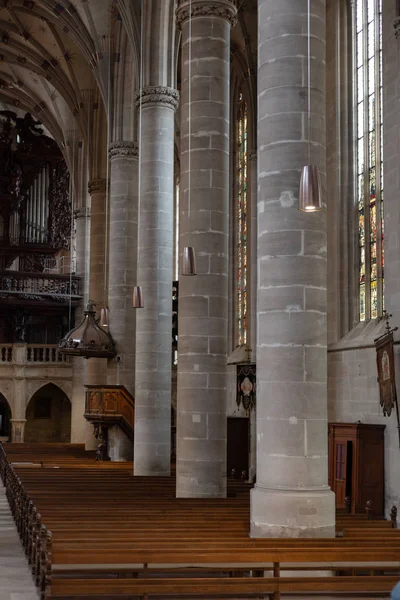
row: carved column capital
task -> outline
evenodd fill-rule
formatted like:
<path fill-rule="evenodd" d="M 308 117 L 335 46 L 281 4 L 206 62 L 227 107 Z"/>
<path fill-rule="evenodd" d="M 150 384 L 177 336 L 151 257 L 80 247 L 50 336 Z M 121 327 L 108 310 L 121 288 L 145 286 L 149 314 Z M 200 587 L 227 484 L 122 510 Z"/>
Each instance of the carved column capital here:
<path fill-rule="evenodd" d="M 115 141 L 110 144 L 109 155 L 110 159 L 118 157 L 138 157 L 139 153 L 138 146 L 137 142 L 129 141 Z"/>
<path fill-rule="evenodd" d="M 89 182 L 88 187 L 88 191 L 91 196 L 93 193 L 97 193 L 106 192 L 106 180 L 104 179 L 96 179 L 98 180 L 93 180 Z"/>
<path fill-rule="evenodd" d="M 173 88 L 162 86 L 148 86 L 136 93 L 136 107 L 139 108 L 141 103 L 142 106 L 150 104 L 161 104 L 170 108 L 175 111 L 179 104 L 179 92 Z"/>
<path fill-rule="evenodd" d="M 398 40 L 400 37 L 400 17 L 396 17 L 393 22 L 393 24 L 395 36 Z"/>
<path fill-rule="evenodd" d="M 74 211 L 74 214 L 75 220 L 78 220 L 91 217 L 90 216 L 90 208 L 82 207 L 80 207 Z"/>
<path fill-rule="evenodd" d="M 254 149 L 249 152 L 248 157 L 249 161 L 252 161 L 257 159 L 257 149 Z"/>
<path fill-rule="evenodd" d="M 190 11 L 190 4 L 189 0 L 180 0 L 176 13 L 177 24 L 181 27 L 189 18 L 204 17 L 219 17 L 228 21 L 233 26 L 235 25 L 237 17 L 237 9 L 234 0 L 191 0 L 191 14 Z"/>

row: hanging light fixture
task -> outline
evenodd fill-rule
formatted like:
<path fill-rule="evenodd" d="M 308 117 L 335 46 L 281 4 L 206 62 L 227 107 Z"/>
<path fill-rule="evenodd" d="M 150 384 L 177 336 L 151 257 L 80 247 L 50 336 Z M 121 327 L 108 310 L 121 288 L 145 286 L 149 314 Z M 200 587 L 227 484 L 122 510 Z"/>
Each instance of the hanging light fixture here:
<path fill-rule="evenodd" d="M 303 167 L 300 182 L 299 205 L 299 210 L 306 212 L 314 212 L 322 209 L 321 199 L 322 195 L 321 189 L 321 185 L 318 168 L 313 165 L 308 165 Z"/>
<path fill-rule="evenodd" d="M 299 193 L 299 210 L 305 212 L 314 212 L 322 210 L 322 192 L 319 172 L 317 166 L 311 164 L 310 156 L 311 134 L 311 49 L 310 42 L 311 38 L 310 27 L 310 0 L 307 1 L 307 35 L 308 57 L 308 164 L 302 168 Z"/>
<path fill-rule="evenodd" d="M 187 246 L 183 248 L 182 276 L 191 276 L 196 275 L 196 269 L 195 254 L 193 246 Z"/>
<path fill-rule="evenodd" d="M 93 357 L 98 358 L 113 358 L 116 354 L 115 344 L 110 334 L 96 322 L 95 315 L 94 304 L 89 300 L 86 311 L 84 311 L 84 317 L 79 326 L 71 330 L 59 343 L 58 347 L 60 352 L 64 354 L 89 358 Z"/>
<path fill-rule="evenodd" d="M 189 63 L 188 70 L 188 121 L 188 215 L 189 235 L 188 237 L 189 245 L 184 247 L 182 261 L 182 270 L 181 274 L 184 276 L 194 276 L 197 274 L 196 269 L 195 252 L 194 247 L 190 245 L 190 224 L 191 202 L 191 71 L 192 49 L 192 0 L 189 1 L 189 32 L 188 59 Z"/>
<path fill-rule="evenodd" d="M 107 328 L 109 327 L 109 310 L 107 307 L 101 309 L 100 324 L 102 327 Z"/>
<path fill-rule="evenodd" d="M 143 308 L 144 306 L 143 295 L 141 286 L 134 286 L 133 290 L 133 294 L 132 303 L 133 308 Z"/>

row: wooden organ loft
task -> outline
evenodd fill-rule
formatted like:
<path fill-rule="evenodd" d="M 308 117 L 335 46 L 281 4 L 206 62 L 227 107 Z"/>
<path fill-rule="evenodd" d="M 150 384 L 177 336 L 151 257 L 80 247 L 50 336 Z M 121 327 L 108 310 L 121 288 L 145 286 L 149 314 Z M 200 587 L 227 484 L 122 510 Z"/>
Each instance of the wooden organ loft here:
<path fill-rule="evenodd" d="M 10 111 L 0 111 L 0 343 L 56 344 L 68 329 L 71 310 L 79 301 L 79 278 L 70 275 L 70 265 L 71 207 L 69 195 L 69 173 L 61 152 L 54 140 L 45 135 L 39 123 L 28 113 L 21 117 Z"/>

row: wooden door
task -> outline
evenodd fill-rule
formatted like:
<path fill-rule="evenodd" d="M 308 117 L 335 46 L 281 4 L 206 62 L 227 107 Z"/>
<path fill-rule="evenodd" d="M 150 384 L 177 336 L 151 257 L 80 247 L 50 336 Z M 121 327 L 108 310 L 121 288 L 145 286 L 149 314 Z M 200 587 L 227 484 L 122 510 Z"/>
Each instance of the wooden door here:
<path fill-rule="evenodd" d="M 347 455 L 347 442 L 344 440 L 335 440 L 332 459 L 333 459 L 333 489 L 336 495 L 336 507 L 345 509 L 346 485 Z"/>
<path fill-rule="evenodd" d="M 237 477 L 240 477 L 242 472 L 246 470 L 246 476 L 248 476 L 249 470 L 249 418 L 243 418 L 229 417 L 227 420 L 227 474 L 229 478 L 233 468 L 235 469 Z"/>

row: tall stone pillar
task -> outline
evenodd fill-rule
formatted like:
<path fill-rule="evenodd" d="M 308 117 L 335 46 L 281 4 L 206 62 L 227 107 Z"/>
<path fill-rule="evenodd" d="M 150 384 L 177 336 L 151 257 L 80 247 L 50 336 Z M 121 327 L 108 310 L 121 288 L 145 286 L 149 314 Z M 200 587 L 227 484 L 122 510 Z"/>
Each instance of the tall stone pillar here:
<path fill-rule="evenodd" d="M 89 291 L 89 297 L 96 305 L 97 318 L 100 314 L 100 310 L 105 304 L 104 280 L 105 274 L 104 270 L 105 256 L 106 230 L 106 180 L 100 179 L 89 182 L 89 193 L 91 197 L 91 218 L 90 241 L 90 268 Z M 86 371 L 86 383 L 90 385 L 103 384 L 107 384 L 107 359 L 89 358 Z"/>
<path fill-rule="evenodd" d="M 138 284 L 142 286 L 144 297 L 144 308 L 138 309 L 136 331 L 136 382 L 135 413 L 134 475 L 168 475 L 170 471 L 171 415 L 171 386 L 172 302 L 174 163 L 174 113 L 178 103 L 179 93 L 170 87 L 149 86 L 142 89 L 142 97 L 137 99 L 137 105 L 141 104 L 142 114 L 141 164 L 139 168 L 141 172 L 139 233 Z"/>
<path fill-rule="evenodd" d="M 250 257 L 251 261 L 250 268 L 250 280 L 251 284 L 250 295 L 250 334 L 251 360 L 256 363 L 257 333 L 257 150 L 253 150 L 249 154 L 250 197 Z M 250 413 L 250 454 L 249 481 L 253 481 L 256 474 L 256 458 L 257 452 L 256 429 L 256 406 Z"/>
<path fill-rule="evenodd" d="M 110 181 L 110 229 L 109 278 L 108 297 L 110 313 L 110 330 L 116 345 L 117 353 L 119 357 L 118 368 L 118 383 L 125 386 L 131 394 L 134 394 L 135 370 L 136 313 L 132 306 L 132 294 L 137 278 L 137 244 L 138 158 L 138 147 L 136 142 L 118 141 L 111 144 L 110 149 L 111 174 Z"/>
<path fill-rule="evenodd" d="M 249 321 L 250 329 L 250 335 L 249 344 L 252 350 L 251 357 L 252 362 L 256 362 L 257 332 L 257 150 L 254 150 L 249 153 L 250 200 L 250 281 L 251 285 L 250 294 L 250 317 Z"/>
<path fill-rule="evenodd" d="M 11 434 L 11 442 L 22 443 L 24 442 L 24 434 L 26 419 L 26 409 L 30 399 L 27 395 L 26 382 L 26 359 L 27 345 L 23 343 L 14 345 L 14 359 L 13 396 L 12 414 L 11 425 L 12 429 Z"/>
<path fill-rule="evenodd" d="M 301 167 L 307 163 L 307 6 L 303 0 L 259 0 L 258 29 L 258 275 L 257 416 L 257 482 L 251 497 L 251 537 L 318 537 L 334 535 L 335 511 L 334 495 L 327 485 L 327 414 L 326 223 L 326 210 L 311 214 L 298 212 L 298 192 Z M 325 193 L 325 0 L 311 0 L 311 119 L 311 163 L 319 167 Z"/>
<path fill-rule="evenodd" d="M 179 286 L 178 405 L 177 430 L 177 497 L 226 497 L 226 417 L 228 286 L 229 138 L 230 28 L 236 16 L 236 8 L 230 0 L 192 1 L 192 16 L 189 1 L 181 2 L 176 16 L 182 28 L 182 54 L 181 205 L 180 247 L 194 246 L 197 260 L 197 275 L 193 277 L 180 277 Z M 189 157 L 189 83 L 191 87 L 191 133 Z M 192 56 L 190 82 L 189 77 L 189 45 L 190 41 Z M 189 183 L 189 164 L 190 168 L 190 218 L 188 218 Z M 191 15 L 192 38 L 189 37 L 189 19 Z"/>
<path fill-rule="evenodd" d="M 128 141 L 116 141 L 111 144 L 109 152 L 111 165 L 110 176 L 110 237 L 108 303 L 110 311 L 110 331 L 116 344 L 117 358 L 112 362 L 108 372 L 108 383 L 124 386 L 134 396 L 135 377 L 136 313 L 132 306 L 132 294 L 137 278 L 137 224 L 138 188 L 138 146 L 136 142 Z M 115 426 L 108 429 L 108 449 L 111 460 L 132 460 L 133 444 L 119 427 Z"/>
<path fill-rule="evenodd" d="M 84 386 L 87 361 L 80 357 L 73 357 L 73 371 L 71 413 L 71 443 L 82 443 L 86 442 L 86 437 L 90 438 L 92 427 L 91 429 L 84 418 L 85 406 L 85 391 Z M 87 221 L 90 217 L 85 208 L 79 208 L 74 212 L 75 221 L 76 267 L 76 273 L 81 279 L 81 287 L 80 292 L 83 296 L 83 289 L 85 285 L 85 275 L 87 275 L 86 262 L 86 243 Z M 83 317 L 83 304 L 75 312 L 75 325 L 79 324 Z"/>
<path fill-rule="evenodd" d="M 96 305 L 97 317 L 101 308 L 105 305 L 104 280 L 105 275 L 104 271 L 106 232 L 106 180 L 105 179 L 94 180 L 89 183 L 89 193 L 91 197 L 90 253 L 89 297 Z M 98 385 L 107 384 L 107 360 L 102 358 L 91 358 L 87 360 L 86 369 L 86 385 Z M 87 450 L 95 449 L 98 444 L 93 435 L 93 426 L 87 422 L 86 427 L 86 440 L 85 444 Z"/>

